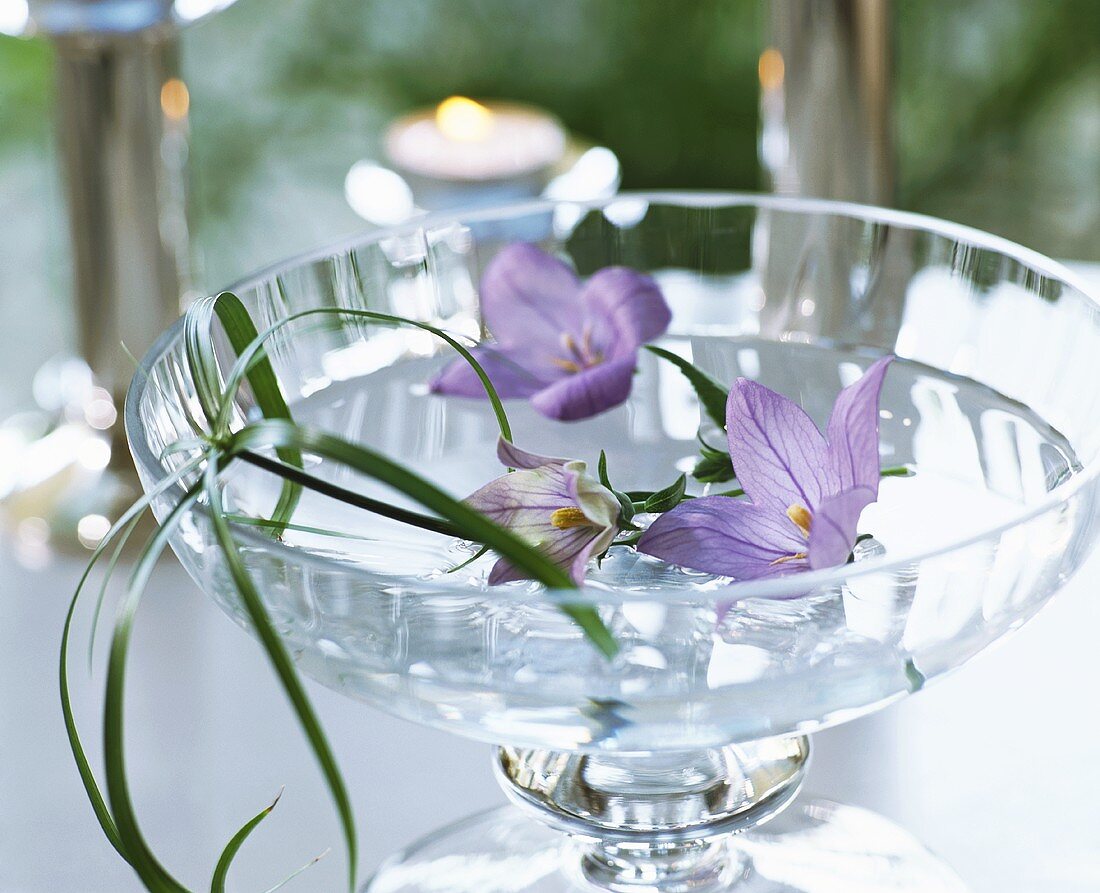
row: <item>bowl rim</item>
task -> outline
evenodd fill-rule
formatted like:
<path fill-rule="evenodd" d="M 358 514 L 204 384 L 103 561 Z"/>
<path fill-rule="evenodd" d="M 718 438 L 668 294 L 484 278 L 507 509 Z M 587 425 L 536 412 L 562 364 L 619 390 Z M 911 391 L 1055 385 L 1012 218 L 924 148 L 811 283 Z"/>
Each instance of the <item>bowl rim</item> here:
<path fill-rule="evenodd" d="M 505 220 L 564 207 L 586 210 L 605 209 L 623 200 L 691 207 L 752 207 L 806 214 L 828 214 L 924 231 L 1002 254 L 1076 291 L 1100 313 L 1100 292 L 1058 261 L 1010 240 L 965 225 L 918 213 L 837 200 L 727 191 L 658 190 L 621 192 L 611 197 L 585 201 L 537 199 L 470 210 L 455 209 L 425 214 L 395 225 L 371 229 L 267 265 L 220 290 L 240 293 L 281 273 L 393 237 L 406 236 L 435 226 Z M 720 603 L 759 599 L 794 599 L 810 596 L 852 580 L 889 572 L 936 557 L 961 551 L 1028 523 L 1061 506 L 1100 475 L 1100 461 L 1055 487 L 1041 500 L 1012 517 L 945 545 L 896 557 L 884 555 L 845 565 L 772 578 L 728 582 L 703 591 L 674 588 L 642 591 L 623 590 L 587 583 L 579 589 L 551 590 L 532 582 L 495 588 L 492 596 L 513 600 L 605 604 L 611 601 L 681 602 L 688 591 L 690 603 Z M 166 477 L 166 469 L 139 434 L 144 428 L 138 407 L 152 368 L 182 334 L 183 317 L 166 329 L 144 355 L 125 395 L 124 421 L 128 444 L 142 478 L 155 486 Z M 374 571 L 355 563 L 342 561 L 273 539 L 242 525 L 234 525 L 234 538 L 286 557 L 288 563 L 313 565 L 374 579 Z M 434 579 L 411 578 L 418 594 L 469 598 L 470 588 Z M 192 510 L 204 515 L 209 509 L 198 503 Z"/>

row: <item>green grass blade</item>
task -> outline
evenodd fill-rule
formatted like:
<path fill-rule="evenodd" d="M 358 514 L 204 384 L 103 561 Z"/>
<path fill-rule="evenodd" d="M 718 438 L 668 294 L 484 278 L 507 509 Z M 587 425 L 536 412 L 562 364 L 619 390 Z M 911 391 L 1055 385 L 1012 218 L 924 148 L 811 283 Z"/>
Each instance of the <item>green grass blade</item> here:
<path fill-rule="evenodd" d="M 665 349 L 649 344 L 644 347 L 655 355 L 673 364 L 684 374 L 695 391 L 704 410 L 720 429 L 725 429 L 726 424 L 725 415 L 729 389 L 705 372 L 684 358 Z"/>
<path fill-rule="evenodd" d="M 619 645 L 612 634 L 603 621 L 595 607 L 584 605 L 565 603 L 560 606 L 561 610 L 575 622 L 582 629 L 593 644 L 606 658 L 612 658 L 619 653 Z"/>
<path fill-rule="evenodd" d="M 212 435 L 216 438 L 226 435 L 237 389 L 230 391 L 223 390 L 213 337 L 213 324 L 215 316 L 220 321 L 234 351 L 239 356 L 257 339 L 258 333 L 245 307 L 235 295 L 228 292 L 198 300 L 186 312 L 184 324 L 184 346 L 197 398 Z M 265 418 L 291 419 L 290 412 L 273 369 L 266 355 L 261 355 L 252 362 L 234 364 L 234 369 L 241 365 L 239 382 L 246 377 L 252 387 L 258 408 Z M 297 504 L 300 492 L 291 482 L 285 481 L 271 520 L 289 521 Z M 301 457 L 292 450 L 284 450 L 279 453 L 281 461 L 299 467 L 303 465 Z"/>
<path fill-rule="evenodd" d="M 119 837 L 128 855 L 129 862 L 147 889 L 153 893 L 188 893 L 187 888 L 174 879 L 155 857 L 141 833 L 129 791 L 124 754 L 124 714 L 126 662 L 137 608 L 154 567 L 181 517 L 197 500 L 202 490 L 197 484 L 181 498 L 149 541 L 136 563 L 124 597 L 120 603 L 115 625 L 107 670 L 107 681 L 104 708 L 104 746 L 107 795 Z"/>
<path fill-rule="evenodd" d="M 265 352 L 255 354 L 255 362 L 244 363 L 244 373 L 252 389 L 257 405 L 265 418 L 291 419 L 291 414 L 272 366 Z M 257 330 L 243 303 L 232 293 L 224 292 L 214 300 L 214 309 L 229 339 L 235 353 L 240 357 L 259 337 Z M 271 519 L 278 521 L 290 521 L 300 497 L 300 489 L 284 480 L 284 485 Z M 236 396 L 236 389 L 226 390 L 222 397 L 222 404 L 216 422 L 216 432 L 221 432 L 223 423 L 227 431 L 229 410 Z M 282 462 L 302 468 L 302 456 L 294 450 L 284 450 L 278 454 Z"/>
<path fill-rule="evenodd" d="M 68 657 L 73 621 L 83 585 L 96 561 L 97 556 L 93 556 L 70 603 L 63 626 L 59 670 L 61 704 L 66 731 L 72 753 L 87 796 L 102 830 L 113 848 L 129 863 L 130 858 L 119 836 L 114 820 L 98 786 L 75 722 L 68 680 Z M 140 520 L 140 514 L 129 522 L 122 535 L 128 535 Z M 89 657 L 94 639 L 94 631 L 89 644 Z M 110 541 L 105 537 L 104 544 Z"/>
<path fill-rule="evenodd" d="M 348 532 L 291 523 L 285 524 L 265 519 L 236 514 L 227 514 L 227 520 L 236 525 L 258 527 L 266 529 L 272 529 L 276 528 L 340 539 L 363 541 L 371 541 L 372 538 Z"/>
<path fill-rule="evenodd" d="M 225 882 L 230 868 L 237 854 L 247 839 L 251 834 L 276 807 L 282 795 L 281 790 L 271 804 L 244 824 L 231 839 L 224 849 L 217 863 L 211 882 L 211 893 L 225 893 Z"/>
<path fill-rule="evenodd" d="M 88 667 L 90 673 L 93 669 L 95 645 L 98 637 L 98 631 L 103 608 L 106 598 L 108 585 L 114 574 L 121 556 L 140 520 L 140 516 L 132 520 L 119 536 L 117 544 L 109 560 L 102 576 L 101 582 L 94 606 L 88 643 Z"/>
<path fill-rule="evenodd" d="M 227 444 L 227 453 L 233 454 L 282 445 L 288 445 L 333 461 L 387 484 L 455 525 L 463 538 L 486 544 L 535 579 L 553 589 L 575 589 L 575 585 L 567 573 L 536 549 L 461 501 L 455 499 L 428 481 L 378 453 L 325 432 L 274 420 L 254 423 L 236 433 Z M 606 656 L 617 654 L 617 647 L 593 607 L 569 604 L 568 610 Z"/>
<path fill-rule="evenodd" d="M 396 326 L 411 326 L 428 332 L 443 340 L 458 353 L 474 370 L 480 380 L 492 407 L 502 438 L 512 441 L 512 434 L 506 411 L 489 377 L 468 348 L 442 329 L 414 319 L 372 311 L 348 308 L 324 307 L 305 310 L 280 319 L 252 341 L 248 347 L 238 352 L 238 360 L 226 379 L 225 391 L 231 402 L 236 390 L 252 362 L 254 353 L 262 350 L 264 342 L 280 329 L 298 320 L 314 316 L 327 315 L 350 319 L 364 319 Z"/>
<path fill-rule="evenodd" d="M 456 565 L 450 568 L 445 572 L 449 574 L 455 573 L 470 565 L 485 555 L 490 550 L 488 546 L 482 545 L 477 551 L 468 558 Z"/>
<path fill-rule="evenodd" d="M 209 431 L 215 432 L 215 422 L 222 407 L 222 392 L 219 371 L 212 338 L 212 326 L 215 315 L 214 306 L 217 300 L 213 297 L 204 297 L 194 302 L 185 313 L 183 338 L 186 358 L 199 405 Z"/>
<path fill-rule="evenodd" d="M 176 405 L 182 413 L 189 427 L 197 438 L 201 438 L 203 433 L 202 428 L 191 412 L 186 402 L 182 401 L 173 401 L 155 379 L 142 369 L 141 363 L 123 341 L 119 346 L 123 352 L 134 366 L 136 375 L 141 375 L 147 384 L 155 388 L 166 405 Z"/>
<path fill-rule="evenodd" d="M 111 845 L 127 863 L 131 861 L 124 844 L 120 838 L 114 819 L 99 788 L 85 751 L 73 711 L 68 673 L 68 656 L 70 648 L 72 628 L 80 598 L 94 568 L 116 539 L 137 522 L 153 501 L 180 481 L 184 476 L 197 468 L 202 458 L 197 458 L 164 479 L 128 508 L 107 533 L 92 554 L 76 587 L 65 618 L 59 656 L 59 689 L 63 718 L 71 751 L 88 798 L 98 822 Z"/>
<path fill-rule="evenodd" d="M 308 862 L 301 866 L 275 885 L 267 889 L 264 893 L 276 893 L 297 877 L 326 857 L 331 850 L 326 849 Z"/>
<path fill-rule="evenodd" d="M 272 459 L 250 451 L 243 451 L 238 458 L 281 477 L 289 479 L 308 489 L 345 503 L 385 517 L 448 536 L 461 537 L 461 531 L 445 521 L 385 503 L 347 489 Z"/>
<path fill-rule="evenodd" d="M 215 534 L 224 560 L 251 621 L 255 632 L 276 672 L 321 768 L 341 821 L 348 853 L 348 874 L 349 890 L 354 890 L 358 860 L 358 851 L 354 817 L 344 781 L 334 756 L 291 659 L 241 558 L 223 509 L 216 470 L 212 466 L 207 469 L 205 487 Z M 295 428 L 287 422 L 270 421 L 260 424 L 280 427 Z M 288 438 L 281 445 L 301 449 Z"/>
<path fill-rule="evenodd" d="M 555 589 L 576 588 L 566 572 L 535 549 L 464 503 L 455 499 L 428 481 L 381 454 L 323 431 L 275 421 L 264 421 L 251 424 L 234 435 L 225 447 L 229 455 L 293 443 L 297 448 L 333 461 L 387 484 L 453 523 L 463 537 L 486 544 L 541 582 Z"/>

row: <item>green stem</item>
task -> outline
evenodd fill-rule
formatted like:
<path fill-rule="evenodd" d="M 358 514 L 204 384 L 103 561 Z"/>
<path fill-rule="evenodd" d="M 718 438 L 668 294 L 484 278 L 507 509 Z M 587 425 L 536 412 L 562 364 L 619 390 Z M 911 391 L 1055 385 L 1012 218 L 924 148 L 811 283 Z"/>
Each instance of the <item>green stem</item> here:
<path fill-rule="evenodd" d="M 384 517 L 437 533 L 458 538 L 468 538 L 453 524 L 424 514 L 390 505 L 336 485 L 275 459 L 266 457 L 251 451 L 244 451 L 237 455 L 241 460 L 326 496 Z"/>
<path fill-rule="evenodd" d="M 880 478 L 893 477 L 907 477 L 914 473 L 908 465 L 898 465 L 884 468 L 880 471 Z M 655 491 L 633 490 L 626 492 L 627 497 L 631 499 L 636 511 L 642 511 L 645 502 Z M 732 497 L 733 498 L 744 496 L 746 492 L 741 488 L 732 489 L 710 494 L 709 495 Z M 685 494 L 682 498 L 686 500 L 697 498 L 689 494 Z"/>

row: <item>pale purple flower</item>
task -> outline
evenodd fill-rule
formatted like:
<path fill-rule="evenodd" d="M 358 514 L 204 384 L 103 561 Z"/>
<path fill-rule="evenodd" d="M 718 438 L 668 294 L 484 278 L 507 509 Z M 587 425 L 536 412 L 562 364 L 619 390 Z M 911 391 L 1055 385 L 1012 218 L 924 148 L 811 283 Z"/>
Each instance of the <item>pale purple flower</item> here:
<path fill-rule="evenodd" d="M 653 278 L 625 267 L 604 267 L 582 283 L 566 264 L 530 244 L 516 243 L 501 250 L 488 265 L 481 283 L 480 296 L 483 320 L 496 341 L 473 350 L 501 397 L 527 398 L 542 415 L 561 420 L 575 420 L 590 417 L 623 403 L 629 395 L 640 346 L 660 336 L 667 328 L 672 314 Z M 460 358 L 446 367 L 430 384 L 435 393 L 484 398 L 484 388 L 470 365 Z"/>
<path fill-rule="evenodd" d="M 467 504 L 541 551 L 552 561 L 567 570 L 577 586 L 583 583 L 589 559 L 605 551 L 619 530 L 620 503 L 612 492 L 588 475 L 583 461 L 544 457 L 522 450 L 501 438 L 497 450 L 501 463 L 517 469 L 490 482 L 465 499 Z M 493 585 L 526 578 L 527 574 L 500 558 L 491 571 L 488 582 Z"/>
<path fill-rule="evenodd" d="M 855 543 L 857 523 L 864 508 L 877 499 L 880 470 L 878 447 L 878 403 L 884 375 L 893 357 L 885 357 L 872 364 L 858 381 L 840 391 L 824 436 L 803 409 L 785 397 L 753 381 L 739 377 L 727 401 L 727 429 L 730 454 L 739 483 L 751 501 L 720 496 L 686 500 L 656 520 L 641 538 L 637 549 L 680 566 L 744 580 L 845 564 Z"/>

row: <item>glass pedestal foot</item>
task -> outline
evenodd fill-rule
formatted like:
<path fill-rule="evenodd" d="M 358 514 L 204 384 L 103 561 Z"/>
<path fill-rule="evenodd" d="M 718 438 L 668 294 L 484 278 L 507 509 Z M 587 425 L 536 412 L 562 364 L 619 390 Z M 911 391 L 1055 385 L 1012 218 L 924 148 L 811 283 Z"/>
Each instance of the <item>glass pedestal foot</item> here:
<path fill-rule="evenodd" d="M 710 843 L 709 873 L 679 880 L 672 874 L 653 879 L 635 878 L 629 889 L 647 893 L 724 893 L 968 893 L 958 876 L 900 827 L 865 809 L 820 801 L 798 802 L 759 829 L 720 838 Z M 435 832 L 383 864 L 362 893 L 590 893 L 608 888 L 589 879 L 591 842 L 561 834 L 512 806 L 480 814 Z M 698 855 L 687 860 L 698 870 Z"/>

